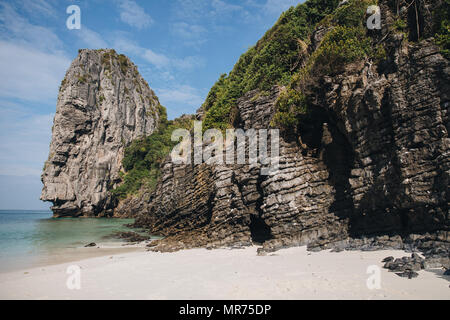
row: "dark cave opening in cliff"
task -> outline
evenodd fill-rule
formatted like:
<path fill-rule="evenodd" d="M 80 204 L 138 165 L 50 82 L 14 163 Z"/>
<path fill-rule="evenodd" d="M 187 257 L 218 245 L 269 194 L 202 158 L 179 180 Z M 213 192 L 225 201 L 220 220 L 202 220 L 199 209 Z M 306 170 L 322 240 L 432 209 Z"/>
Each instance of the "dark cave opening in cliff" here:
<path fill-rule="evenodd" d="M 253 243 L 258 244 L 262 244 L 266 241 L 267 241 L 273 238 L 270 227 L 269 227 L 263 219 L 255 215 L 251 215 L 251 221 L 250 226 L 251 236 Z"/>

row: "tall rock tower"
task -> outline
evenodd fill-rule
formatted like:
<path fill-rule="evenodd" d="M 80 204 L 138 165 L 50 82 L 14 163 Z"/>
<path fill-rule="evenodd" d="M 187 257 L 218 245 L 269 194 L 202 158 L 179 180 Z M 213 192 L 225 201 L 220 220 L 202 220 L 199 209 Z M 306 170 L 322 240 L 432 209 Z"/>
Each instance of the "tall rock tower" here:
<path fill-rule="evenodd" d="M 78 56 L 72 63 L 60 87 L 52 134 L 49 157 L 45 164 L 42 176 L 43 188 L 41 200 L 53 203 L 52 210 L 55 217 L 88 216 L 112 216 L 115 205 L 114 200 L 110 192 L 120 181 L 119 174 L 125 147 L 133 140 L 153 133 L 159 123 L 159 101 L 144 79 L 140 75 L 135 65 L 125 55 L 119 55 L 113 50 L 80 50 Z"/>

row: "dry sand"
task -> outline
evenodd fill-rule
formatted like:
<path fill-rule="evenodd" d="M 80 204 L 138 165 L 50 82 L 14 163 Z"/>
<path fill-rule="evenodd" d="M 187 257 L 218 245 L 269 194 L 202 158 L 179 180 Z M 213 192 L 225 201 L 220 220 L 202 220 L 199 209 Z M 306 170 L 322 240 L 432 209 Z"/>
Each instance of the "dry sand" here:
<path fill-rule="evenodd" d="M 400 257 L 408 255 L 401 251 L 349 252 L 334 253 L 326 251 L 315 253 L 307 252 L 305 247 L 285 249 L 268 256 L 256 256 L 256 246 L 240 250 L 213 250 L 197 249 L 165 254 L 143 251 L 93 258 L 75 262 L 0 274 L 0 299 L 205 299 L 209 300 L 222 299 L 450 299 L 450 277 L 442 275 L 444 270 L 438 269 L 419 272 L 419 277 L 411 280 L 400 277 L 382 268 L 381 260 L 388 256 Z M 81 268 L 81 290 L 69 290 L 66 284 L 68 277 L 67 268 L 74 264 Z M 368 289 L 367 280 L 371 275 L 367 273 L 367 268 L 372 265 L 380 267 L 381 289 Z"/>

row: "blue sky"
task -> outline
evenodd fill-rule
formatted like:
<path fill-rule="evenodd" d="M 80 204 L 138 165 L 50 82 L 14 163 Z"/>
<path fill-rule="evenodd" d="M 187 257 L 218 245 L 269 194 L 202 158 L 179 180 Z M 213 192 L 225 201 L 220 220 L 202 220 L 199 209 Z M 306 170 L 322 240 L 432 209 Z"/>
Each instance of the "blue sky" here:
<path fill-rule="evenodd" d="M 185 113 L 193 113 L 202 103 L 210 88 L 222 73 L 229 72 L 241 54 L 254 44 L 275 22 L 281 13 L 292 5 L 296 5 L 299 0 L 149 0 L 145 1 L 121 0 L 32 0 L 10 1 L 0 0 L 0 209 L 41 209 L 50 207 L 38 201 L 41 189 L 40 175 L 44 162 L 47 158 L 52 124 L 59 84 L 79 48 L 111 48 L 130 57 L 168 111 L 169 118 L 174 118 Z M 81 30 L 69 30 L 66 26 L 67 6 L 77 4 L 81 10 Z"/>

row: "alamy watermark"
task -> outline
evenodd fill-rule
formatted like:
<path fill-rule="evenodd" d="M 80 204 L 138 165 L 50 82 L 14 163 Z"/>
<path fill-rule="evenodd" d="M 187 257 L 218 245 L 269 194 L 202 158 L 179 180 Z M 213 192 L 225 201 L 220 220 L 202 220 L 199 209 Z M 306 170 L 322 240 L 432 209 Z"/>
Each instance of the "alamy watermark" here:
<path fill-rule="evenodd" d="M 66 13 L 70 15 L 67 19 L 66 21 L 66 25 L 69 30 L 73 30 L 75 29 L 77 30 L 81 29 L 81 10 L 79 6 L 77 5 L 71 5 L 67 7 L 66 12 Z"/>
<path fill-rule="evenodd" d="M 69 16 L 66 21 L 66 27 L 70 30 L 77 30 L 81 29 L 81 8 L 77 5 L 71 5 L 67 7 L 66 12 Z M 381 11 L 379 6 L 375 5 L 371 5 L 367 8 L 366 12 L 369 16 L 366 22 L 366 27 L 370 30 L 378 29 L 377 30 L 381 29 Z M 345 5 L 345 1 L 341 3 Z"/>
<path fill-rule="evenodd" d="M 369 30 L 373 30 L 375 29 L 380 30 L 381 28 L 381 12 L 380 7 L 375 5 L 372 5 L 367 8 L 366 14 L 370 15 L 367 20 L 366 25 Z"/>
<path fill-rule="evenodd" d="M 381 289 L 381 270 L 379 266 L 375 265 L 369 265 L 365 273 L 370 274 L 366 282 L 367 288 L 370 290 L 377 290 Z"/>
<path fill-rule="evenodd" d="M 69 276 L 66 281 L 66 285 L 69 290 L 81 290 L 81 268 L 76 265 L 72 265 L 67 268 L 66 272 Z"/>
<path fill-rule="evenodd" d="M 180 129 L 174 130 L 171 137 L 173 142 L 180 142 L 172 150 L 171 154 L 172 162 L 176 164 L 193 164 L 198 165 L 204 163 L 211 165 L 221 165 L 225 164 L 229 165 L 238 164 L 261 165 L 261 175 L 273 175 L 279 170 L 279 156 L 280 148 L 279 129 L 273 129 L 270 130 L 264 129 L 257 130 L 251 129 L 245 131 L 242 129 L 226 129 L 225 140 L 221 130 L 215 129 L 211 129 L 207 130 L 203 133 L 202 121 L 194 121 L 194 128 L 193 139 L 191 132 L 185 129 Z"/>

